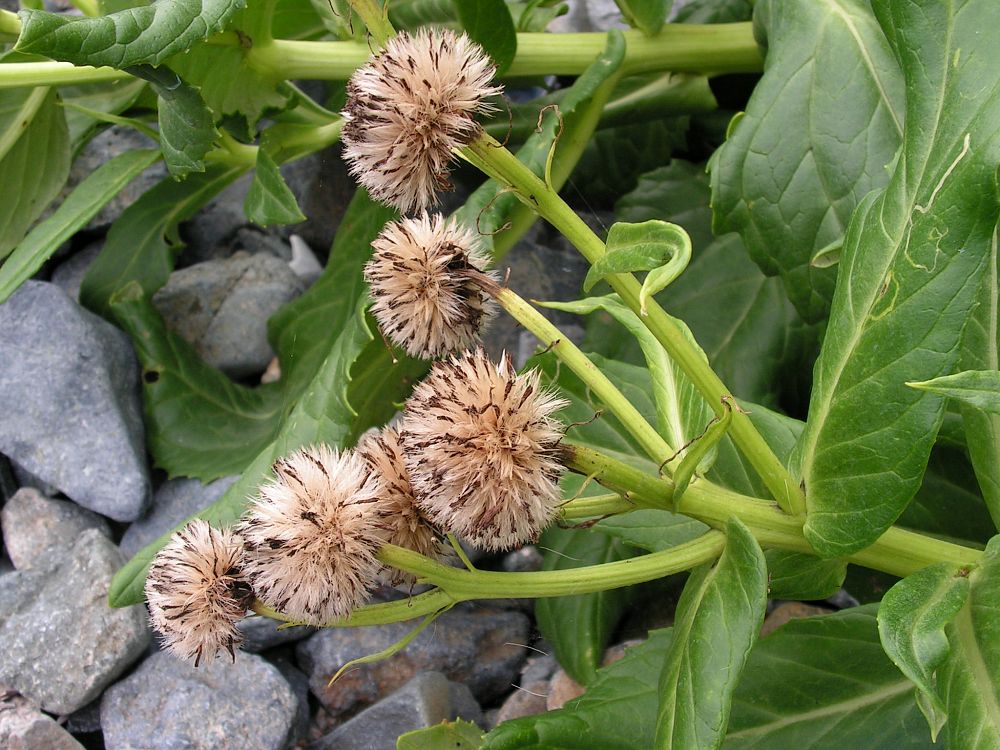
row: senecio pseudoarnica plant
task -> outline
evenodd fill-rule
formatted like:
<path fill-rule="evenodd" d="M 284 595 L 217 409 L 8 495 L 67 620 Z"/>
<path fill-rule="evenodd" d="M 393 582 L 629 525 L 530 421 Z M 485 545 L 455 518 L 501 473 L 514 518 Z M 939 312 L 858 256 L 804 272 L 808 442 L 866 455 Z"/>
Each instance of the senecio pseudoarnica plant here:
<path fill-rule="evenodd" d="M 158 3 L 113 14 L 80 0 L 86 18 L 0 11 L 0 40 L 31 56 L 0 59 L 0 174 L 24 193 L 0 210 L 0 300 L 5 299 L 135 176 L 160 158 L 172 174 L 120 215 L 82 284 L 81 302 L 129 332 L 143 365 L 149 451 L 170 476 L 242 476 L 215 505 L 138 554 L 116 577 L 109 597 L 116 607 L 147 601 L 152 622 L 168 650 L 196 664 L 232 657 L 242 638 L 236 623 L 250 611 L 288 623 L 347 628 L 415 620 L 411 637 L 459 601 L 537 597 L 536 621 L 565 669 L 588 688 L 585 698 L 548 714 L 505 722 L 486 734 L 460 721 L 411 738 L 412 747 L 460 739 L 473 748 L 729 748 L 1000 747 L 1000 541 L 1000 272 L 996 168 L 1000 161 L 1000 66 L 991 30 L 1000 26 L 1000 2 L 978 0 L 756 0 L 753 23 L 727 0 L 691 0 L 666 20 L 669 1 L 619 0 L 628 32 L 544 33 L 559 4 L 468 0 L 434 4 L 442 25 L 423 24 L 424 3 L 335 0 L 332 15 L 287 10 L 283 1 Z M 235 384 L 197 358 L 166 326 L 150 300 L 172 268 L 178 222 L 252 169 L 246 215 L 259 225 L 300 223 L 303 214 L 277 167 L 337 143 L 359 188 L 341 223 L 323 277 L 269 321 L 282 379 L 261 389 Z M 549 225 L 534 241 L 565 240 L 587 261 L 582 300 L 539 302 L 519 297 L 517 242 L 539 217 Z M 148 132 L 160 148 L 126 153 L 94 171 L 50 217 L 31 227 L 61 186 L 71 159 L 102 118 Z M 660 599 L 683 587 L 670 629 L 655 631 L 616 665 L 597 669 L 614 625 L 651 581 Z M 759 635 L 768 600 L 823 601 L 843 587 L 863 603 Z M 509 318 L 538 340 L 538 353 L 517 373 L 510 354 L 488 355 L 490 329 Z M 531 542 L 546 552 L 540 572 L 488 571 L 492 555 Z M 346 80 L 345 98 L 320 106 L 289 80 Z M 588 316 L 583 344 L 574 343 L 540 308 Z M 448 216 L 442 193 L 490 178 Z M 397 601 L 372 603 L 377 587 L 400 588 Z M 473 565 L 461 544 L 484 551 L 487 562 Z M 713 88 L 745 112 L 721 111 Z"/>

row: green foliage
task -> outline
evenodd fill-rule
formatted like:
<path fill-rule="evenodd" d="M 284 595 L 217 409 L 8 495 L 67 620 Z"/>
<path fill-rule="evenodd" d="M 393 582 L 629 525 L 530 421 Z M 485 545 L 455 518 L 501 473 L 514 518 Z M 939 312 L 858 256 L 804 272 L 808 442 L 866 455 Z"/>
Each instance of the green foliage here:
<path fill-rule="evenodd" d="M 196 42 L 222 30 L 235 13 L 245 5 L 245 0 L 160 0 L 154 5 L 146 5 L 95 17 L 74 17 L 34 10 L 20 10 L 22 30 L 16 46 L 18 51 L 36 54 L 81 65 L 106 66 L 124 69 L 143 64 L 159 65 L 172 56 L 189 48 Z"/>
<path fill-rule="evenodd" d="M 396 750 L 477 750 L 482 747 L 483 733 L 476 724 L 466 721 L 458 720 L 453 722 L 446 722 L 430 727 L 401 735 L 397 741 Z"/>
<path fill-rule="evenodd" d="M 719 748 L 724 740 L 733 695 L 764 618 L 767 601 L 767 571 L 763 553 L 751 533 L 737 519 L 730 519 L 726 529 L 726 547 L 716 564 L 693 570 L 679 602 L 672 639 L 659 680 L 659 701 L 655 737 L 655 748 Z"/>
<path fill-rule="evenodd" d="M 797 462 L 806 488 L 809 511 L 805 532 L 812 545 L 824 556 L 849 554 L 870 544 L 897 518 L 918 488 L 943 412 L 942 398 L 906 387 L 904 382 L 929 380 L 954 370 L 963 329 L 979 292 L 999 215 L 994 173 L 1000 157 L 1000 132 L 994 126 L 1000 115 L 1000 72 L 985 61 L 990 52 L 980 30 L 1000 21 L 1000 5 L 972 0 L 959 7 L 929 2 L 918 7 L 876 3 L 876 11 L 902 70 L 907 92 L 906 123 L 901 153 L 887 189 L 870 194 L 859 207 L 846 236 L 829 326 L 817 367 L 806 431 L 797 449 Z"/>
<path fill-rule="evenodd" d="M 769 549 L 765 553 L 769 579 L 768 586 L 771 598 L 789 600 L 821 600 L 833 596 L 844 583 L 847 566 L 843 560 L 825 560 L 812 555 L 776 549 Z"/>
<path fill-rule="evenodd" d="M 517 47 L 516 31 L 512 17 L 504 0 L 453 0 L 456 9 L 459 22 L 470 38 L 477 42 L 489 54 L 496 66 L 498 74 L 503 74 L 509 66 L 515 55 Z"/>
<path fill-rule="evenodd" d="M 712 162 L 712 189 L 716 231 L 739 231 L 754 261 L 769 275 L 781 275 L 788 295 L 803 316 L 812 322 L 827 316 L 837 270 L 816 268 L 810 262 L 820 249 L 841 244 L 853 210 L 867 193 L 888 184 L 889 174 L 885 168 L 897 152 L 903 128 L 903 77 L 867 0 L 848 0 L 833 7 L 811 0 L 765 1 L 757 3 L 754 20 L 767 42 L 765 74 L 733 132 Z"/>
<path fill-rule="evenodd" d="M 907 383 L 910 387 L 955 399 L 990 414 L 1000 414 L 1000 371 L 988 370 L 984 371 L 967 371 L 939 377 L 929 381 Z"/>
<path fill-rule="evenodd" d="M 653 36 L 659 32 L 673 4 L 673 0 L 615 0 L 618 6 L 626 20 L 630 25 L 643 31 L 646 35 Z"/>
<path fill-rule="evenodd" d="M 285 182 L 273 158 L 263 148 L 258 151 L 254 178 L 247 195 L 244 209 L 248 218 L 261 226 L 269 226 L 275 224 L 290 224 L 305 221 L 306 217 L 302 213 L 292 192 Z"/>

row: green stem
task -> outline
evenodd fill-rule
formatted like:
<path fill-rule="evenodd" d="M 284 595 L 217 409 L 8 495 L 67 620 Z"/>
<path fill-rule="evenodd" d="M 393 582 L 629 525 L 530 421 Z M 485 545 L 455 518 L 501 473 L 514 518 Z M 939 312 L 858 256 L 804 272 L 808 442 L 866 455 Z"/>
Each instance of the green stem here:
<path fill-rule="evenodd" d="M 558 517 L 559 521 L 566 522 L 577 520 L 600 518 L 627 512 L 652 505 L 641 500 L 633 500 L 616 492 L 602 495 L 574 499 L 564 504 L 560 509 Z M 654 504 L 657 509 L 664 509 L 663 502 Z"/>
<path fill-rule="evenodd" d="M 73 85 L 120 80 L 133 80 L 132 76 L 125 72 L 106 67 L 75 66 L 71 63 L 59 62 L 37 62 L 35 63 L 22 63 L 0 64 L 0 89 L 33 86 L 46 86 Z"/>
<path fill-rule="evenodd" d="M 15 38 L 20 35 L 21 27 L 20 20 L 16 14 L 6 10 L 0 9 L 0 34 L 7 35 Z"/>
<path fill-rule="evenodd" d="M 565 236 L 592 265 L 605 255 L 606 249 L 604 244 L 583 220 L 542 180 L 497 141 L 484 132 L 463 150 L 462 155 L 489 176 L 514 189 L 524 203 L 531 206 Z M 732 396 L 729 391 L 676 323 L 654 300 L 646 305 L 646 315 L 642 313 L 639 298 L 640 283 L 630 274 L 615 274 L 607 277 L 607 281 L 623 300 L 642 320 L 719 416 L 724 412 L 723 398 Z M 744 413 L 736 411 L 733 416 L 729 434 L 756 470 L 784 511 L 797 515 L 805 515 L 805 501 L 799 487 Z"/>
<path fill-rule="evenodd" d="M 762 546 L 779 548 L 809 554 L 816 554 L 802 533 L 803 519 L 787 515 L 774 503 L 738 494 L 697 477 L 685 491 L 676 510 L 716 528 L 723 528 L 730 517 L 738 517 L 751 531 Z M 851 562 L 898 576 L 903 577 L 931 564 L 942 561 L 965 565 L 974 565 L 982 558 L 982 551 L 901 529 L 892 527 L 868 548 L 847 558 Z M 601 453 L 580 445 L 569 445 L 567 465 L 579 473 L 593 477 L 605 487 L 620 492 L 627 492 L 639 502 L 663 506 L 673 492 L 673 483 L 668 479 L 656 478 Z"/>
<path fill-rule="evenodd" d="M 659 464 L 666 460 L 675 452 L 647 421 L 635 407 L 604 374 L 570 339 L 533 307 L 509 288 L 503 286 L 495 294 L 495 299 L 510 315 L 535 336 L 582 380 L 596 397 L 617 418 L 653 461 Z"/>

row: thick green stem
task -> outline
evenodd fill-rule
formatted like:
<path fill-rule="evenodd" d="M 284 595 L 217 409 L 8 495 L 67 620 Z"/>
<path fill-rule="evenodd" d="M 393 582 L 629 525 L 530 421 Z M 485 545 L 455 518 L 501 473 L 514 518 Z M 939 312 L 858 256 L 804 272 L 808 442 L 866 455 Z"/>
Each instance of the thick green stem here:
<path fill-rule="evenodd" d="M 10 36 L 15 38 L 20 35 L 21 25 L 20 20 L 15 13 L 6 10 L 0 9 L 0 34 Z"/>
<path fill-rule="evenodd" d="M 489 176 L 514 189 L 524 203 L 531 206 L 565 236 L 591 264 L 599 260 L 606 252 L 605 245 L 590 228 L 558 195 L 510 152 L 486 133 L 482 134 L 463 150 L 463 156 Z M 720 417 L 725 409 L 723 399 L 732 395 L 675 322 L 654 300 L 647 303 L 645 315 L 639 300 L 640 284 L 632 274 L 615 274 L 607 277 L 607 281 L 629 307 L 638 315 Z M 784 511 L 797 515 L 805 515 L 805 503 L 801 490 L 744 413 L 735 410 L 729 434 L 756 470 Z"/>
<path fill-rule="evenodd" d="M 722 529 L 730 517 L 738 517 L 751 531 L 761 545 L 810 554 L 815 554 L 802 532 L 803 519 L 790 516 L 782 512 L 776 504 L 735 493 L 698 477 L 688 487 L 679 502 L 676 511 Z M 942 561 L 965 565 L 975 565 L 982 556 L 982 551 L 893 527 L 866 549 L 847 558 L 850 562 L 903 577 L 931 564 Z M 574 445 L 566 447 L 569 454 L 567 465 L 582 474 L 593 477 L 604 486 L 646 503 L 663 505 L 673 494 L 673 483 L 668 479 L 656 478 L 589 448 Z"/>
<path fill-rule="evenodd" d="M 59 62 L 39 62 L 35 63 L 22 63 L 0 64 L 0 89 L 34 86 L 74 85 L 119 80 L 133 80 L 132 76 L 125 72 L 106 67 L 75 66 L 71 63 Z"/>
<path fill-rule="evenodd" d="M 617 418 L 654 462 L 661 464 L 675 452 L 624 395 L 617 388 L 570 339 L 533 307 L 509 288 L 499 288 L 495 295 L 496 300 L 513 318 L 534 335 L 584 382 L 601 403 Z"/>

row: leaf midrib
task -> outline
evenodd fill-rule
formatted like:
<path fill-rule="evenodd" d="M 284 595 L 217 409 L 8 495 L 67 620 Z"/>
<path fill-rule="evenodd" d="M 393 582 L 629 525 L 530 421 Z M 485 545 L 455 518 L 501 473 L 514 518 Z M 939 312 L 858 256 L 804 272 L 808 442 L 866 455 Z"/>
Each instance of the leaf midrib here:
<path fill-rule="evenodd" d="M 993 727 L 993 736 L 1000 736 L 1000 705 L 994 684 L 982 655 L 973 627 L 971 612 L 971 605 L 968 601 L 953 621 L 956 635 L 967 665 L 971 673 L 973 684 L 979 688 L 976 692 L 981 698 L 986 717 Z"/>
<path fill-rule="evenodd" d="M 16 110 L 16 114 L 12 117 L 10 125 L 0 136 L 0 160 L 2 160 L 26 130 L 37 114 L 48 95 L 49 87 L 37 87 L 27 96 Z"/>

